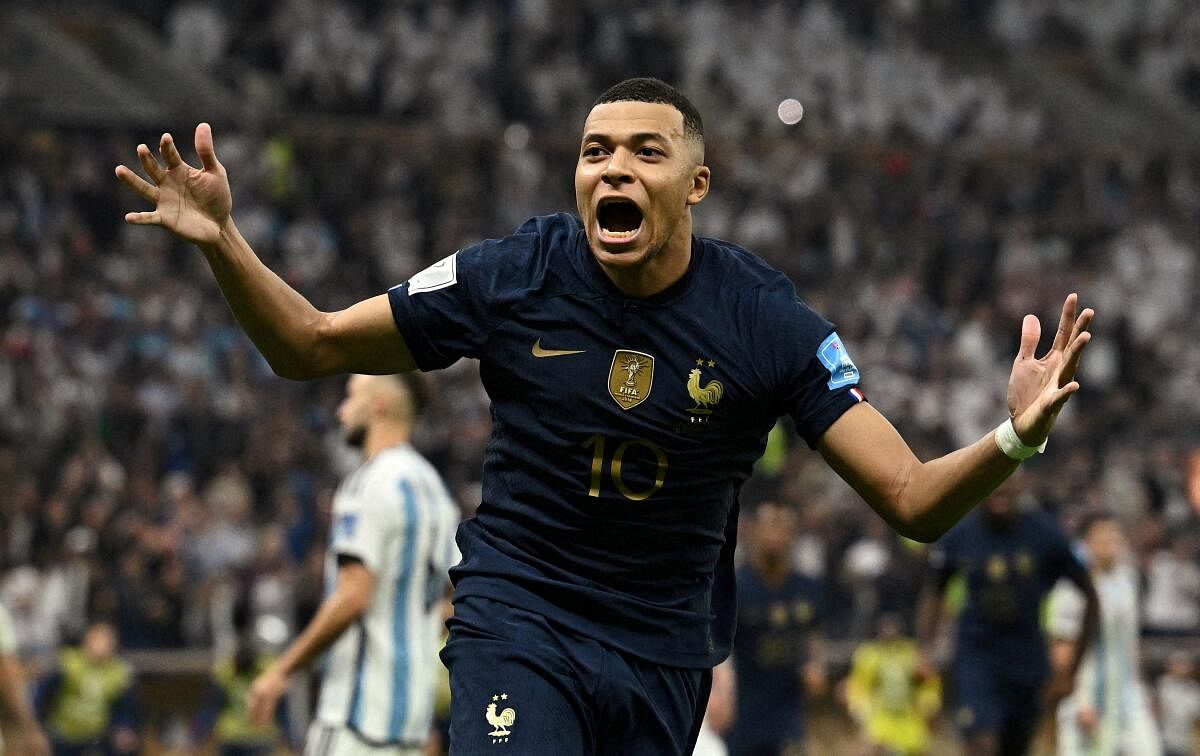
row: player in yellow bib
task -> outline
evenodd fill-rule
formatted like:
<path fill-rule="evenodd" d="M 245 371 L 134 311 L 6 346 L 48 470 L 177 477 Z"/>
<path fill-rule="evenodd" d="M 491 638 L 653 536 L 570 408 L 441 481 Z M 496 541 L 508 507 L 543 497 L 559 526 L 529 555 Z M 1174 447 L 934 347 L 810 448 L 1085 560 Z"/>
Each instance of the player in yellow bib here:
<path fill-rule="evenodd" d="M 941 684 L 935 670 L 923 660 L 914 641 L 902 635 L 901 619 L 894 614 L 881 617 L 878 638 L 860 646 L 854 654 L 846 691 L 848 708 L 861 727 L 864 739 L 879 753 L 913 755 L 929 753 L 929 721 L 941 707 Z"/>

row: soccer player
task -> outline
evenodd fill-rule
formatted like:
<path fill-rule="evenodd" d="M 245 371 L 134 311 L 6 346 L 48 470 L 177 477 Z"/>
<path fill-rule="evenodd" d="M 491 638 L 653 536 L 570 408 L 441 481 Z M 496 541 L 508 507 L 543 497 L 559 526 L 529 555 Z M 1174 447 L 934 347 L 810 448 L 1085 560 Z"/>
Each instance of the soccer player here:
<path fill-rule="evenodd" d="M 1156 756 L 1164 749 L 1140 677 L 1138 574 L 1125 558 L 1124 538 L 1118 522 L 1110 513 L 1096 513 L 1083 520 L 1080 530 L 1090 575 L 1099 598 L 1100 616 L 1096 641 L 1082 659 L 1073 693 L 1059 704 L 1057 739 L 1059 753 L 1065 756 L 1117 756 L 1121 754 Z M 1084 598 L 1068 584 L 1060 584 L 1051 595 L 1048 629 L 1053 638 L 1052 663 L 1065 666 L 1074 658 L 1084 610 Z"/>
<path fill-rule="evenodd" d="M 823 594 L 820 584 L 793 568 L 793 550 L 796 532 L 795 513 L 775 502 L 765 501 L 750 516 L 749 561 L 737 571 L 738 620 L 733 649 L 739 706 L 728 744 L 733 756 L 771 756 L 802 751 L 805 732 L 805 696 L 820 694 L 825 682 L 819 625 L 822 618 Z"/>
<path fill-rule="evenodd" d="M 421 754 L 430 734 L 437 677 L 437 655 L 448 568 L 458 556 L 452 538 L 460 515 L 437 472 L 409 443 L 414 420 L 425 403 L 418 376 L 351 376 L 337 416 L 348 443 L 362 448 L 366 461 L 340 485 L 334 499 L 330 543 L 326 563 L 327 595 L 314 617 L 289 648 L 252 683 L 248 699 L 251 721 L 267 722 L 287 687 L 288 677 L 330 646 L 315 719 L 308 733 L 306 752 L 315 756 L 390 754 L 397 756 Z"/>
<path fill-rule="evenodd" d="M 27 756 L 50 756 L 49 743 L 37 722 L 26 699 L 24 677 L 20 662 L 16 657 L 16 639 L 11 617 L 4 606 L 0 604 L 0 735 L 0 753 L 19 754 Z"/>
<path fill-rule="evenodd" d="M 968 593 L 957 624 L 953 679 L 957 700 L 955 720 L 967 736 L 967 752 L 981 756 L 1017 756 L 1026 753 L 1041 718 L 1044 703 L 1051 708 L 1069 691 L 1082 654 L 1093 636 L 1100 608 L 1087 571 L 1073 552 L 1067 538 L 1047 515 L 1020 511 L 1015 500 L 1016 480 L 992 493 L 981 509 L 968 515 L 937 544 L 931 553 L 935 576 L 922 603 L 923 640 L 928 644 L 936 637 L 944 589 L 951 578 L 961 573 Z M 1051 678 L 1047 642 L 1041 626 L 1041 602 L 1063 577 L 1075 584 L 1086 598 L 1077 646 Z"/>
<path fill-rule="evenodd" d="M 1050 351 L 1035 359 L 1041 325 L 1027 315 L 1007 391 L 1011 418 L 968 447 L 923 464 L 858 387 L 859 372 L 833 326 L 805 305 L 787 278 L 733 243 L 692 236 L 692 211 L 710 188 L 701 117 L 685 96 L 657 79 L 631 79 L 606 90 L 586 116 L 574 175 L 578 215 L 559 214 L 531 219 L 510 236 L 464 248 L 386 292 L 337 312 L 321 312 L 262 264 L 232 221 L 229 183 L 206 123 L 195 130 L 199 168 L 184 163 L 169 133 L 158 143 L 162 164 L 141 144 L 137 153 L 150 181 L 119 165 L 117 176 L 156 207 L 125 215 L 131 224 L 161 226 L 201 247 L 238 321 L 279 375 L 297 380 L 344 372 L 387 373 L 443 368 L 464 357 L 478 359 L 493 418 L 478 512 L 458 529 L 463 561 L 453 572 L 455 611 L 445 652 L 453 692 L 451 743 L 453 753 L 687 753 L 702 716 L 712 668 L 728 654 L 734 623 L 733 567 L 738 493 L 778 416 L 790 413 L 804 439 L 894 527 L 915 539 L 934 540 L 1043 445 L 1061 408 L 1079 386 L 1074 377 L 1094 313 L 1068 295 Z"/>

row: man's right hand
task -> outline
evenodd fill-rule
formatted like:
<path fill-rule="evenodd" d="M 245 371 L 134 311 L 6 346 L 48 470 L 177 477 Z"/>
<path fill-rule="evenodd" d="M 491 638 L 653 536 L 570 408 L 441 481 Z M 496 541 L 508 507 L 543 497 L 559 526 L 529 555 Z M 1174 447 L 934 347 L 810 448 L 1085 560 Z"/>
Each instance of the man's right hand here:
<path fill-rule="evenodd" d="M 216 158 L 211 129 L 207 123 L 200 123 L 195 130 L 195 147 L 203 167 L 198 169 L 183 161 L 170 134 L 163 134 L 158 149 L 166 165 L 160 164 L 145 144 L 138 145 L 137 152 L 142 166 L 150 180 L 146 181 L 125 165 L 117 166 L 115 175 L 142 197 L 156 206 L 153 211 L 127 213 L 124 220 L 133 225 L 158 225 L 197 245 L 215 245 L 231 213 L 232 197 L 225 169 Z"/>

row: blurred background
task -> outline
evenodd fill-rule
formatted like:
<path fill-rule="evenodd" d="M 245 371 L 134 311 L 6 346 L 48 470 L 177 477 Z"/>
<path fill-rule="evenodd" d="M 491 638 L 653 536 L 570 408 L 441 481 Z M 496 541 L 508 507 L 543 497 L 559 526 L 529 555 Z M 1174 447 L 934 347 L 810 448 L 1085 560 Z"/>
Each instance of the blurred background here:
<path fill-rule="evenodd" d="M 1078 394 L 1061 417 L 1046 454 L 1026 464 L 1019 493 L 1023 505 L 1052 513 L 1069 534 L 1083 512 L 1101 507 L 1117 514 L 1142 581 L 1143 673 L 1152 689 L 1170 653 L 1200 654 L 1200 98 L 1200 6 L 1184 0 L 816 0 L 768 1 L 370 0 L 42 2 L 0 7 L 0 545 L 0 601 L 12 612 L 19 652 L 35 682 L 96 618 L 111 620 L 134 678 L 143 753 L 187 753 L 204 741 L 195 724 L 213 660 L 232 653 L 246 627 L 266 653 L 285 644 L 317 607 L 330 501 L 338 479 L 355 465 L 333 418 L 343 378 L 296 384 L 276 378 L 235 324 L 199 252 L 158 231 L 125 226 L 122 213 L 143 205 L 111 171 L 168 129 L 184 146 L 199 119 L 213 123 L 217 150 L 231 177 L 237 223 L 262 259 L 322 309 L 338 309 L 390 286 L 467 243 L 507 234 L 528 216 L 574 208 L 572 175 L 581 123 L 595 95 L 625 76 L 654 75 L 680 86 L 704 114 L 714 191 L 696 211 L 698 233 L 732 239 L 788 273 L 810 305 L 834 321 L 863 373 L 866 394 L 926 459 L 975 440 L 1003 418 L 1006 380 L 1025 312 L 1052 324 L 1069 290 L 1098 312 Z M 821 585 L 829 688 L 809 702 L 809 748 L 846 752 L 855 734 L 836 683 L 885 610 L 911 621 L 926 568 L 925 546 L 900 541 L 792 432 L 783 423 L 743 497 L 743 510 L 770 498 L 796 511 L 795 567 Z M 416 442 L 448 479 L 466 517 L 476 504 L 489 411 L 472 361 L 435 375 L 436 402 Z M 803 120 L 787 126 L 776 113 L 785 97 L 804 104 Z M 289 701 L 296 731 L 307 721 L 306 684 Z M 945 750 L 958 742 L 948 718 L 936 735 Z"/>

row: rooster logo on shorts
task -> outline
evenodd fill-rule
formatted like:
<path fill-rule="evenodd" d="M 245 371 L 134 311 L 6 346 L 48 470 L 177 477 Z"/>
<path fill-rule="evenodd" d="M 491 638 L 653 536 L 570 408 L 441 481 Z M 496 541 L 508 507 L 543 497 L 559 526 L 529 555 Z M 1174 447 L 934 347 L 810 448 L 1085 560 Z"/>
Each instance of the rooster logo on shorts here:
<path fill-rule="evenodd" d="M 495 728 L 488 734 L 493 738 L 493 742 L 507 742 L 511 731 L 511 727 L 515 723 L 516 715 L 515 708 L 507 707 L 497 713 L 497 702 L 508 699 L 508 693 L 492 695 L 492 702 L 488 704 L 485 713 L 486 721 Z"/>

